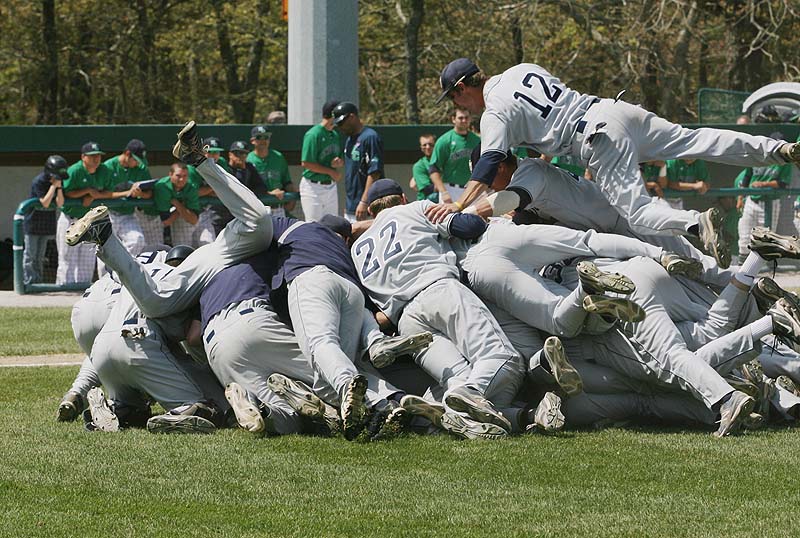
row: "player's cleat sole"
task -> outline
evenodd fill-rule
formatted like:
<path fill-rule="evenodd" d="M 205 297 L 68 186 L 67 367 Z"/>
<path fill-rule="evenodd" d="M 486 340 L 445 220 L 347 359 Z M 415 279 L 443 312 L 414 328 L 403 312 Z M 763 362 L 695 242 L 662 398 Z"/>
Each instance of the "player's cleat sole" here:
<path fill-rule="evenodd" d="M 694 280 L 699 280 L 703 274 L 704 268 L 701 261 L 690 258 L 684 257 L 674 253 L 666 252 L 661 256 L 660 263 L 671 276 L 685 276 Z"/>
<path fill-rule="evenodd" d="M 377 432 L 371 437 L 370 441 L 385 441 L 395 438 L 405 432 L 412 416 L 406 409 L 398 405 L 382 418 L 380 426 Z"/>
<path fill-rule="evenodd" d="M 364 429 L 367 412 L 365 401 L 367 386 L 367 380 L 365 376 L 359 374 L 353 377 L 347 387 L 341 407 L 341 415 L 343 427 L 343 432 L 346 439 L 353 440 Z"/>
<path fill-rule="evenodd" d="M 512 428 L 510 421 L 497 410 L 490 401 L 483 396 L 478 390 L 465 385 L 461 385 L 453 388 L 448 391 L 444 398 L 445 409 L 465 414 L 478 422 L 494 424 L 510 432 Z"/>
<path fill-rule="evenodd" d="M 111 232 L 111 225 L 108 208 L 101 205 L 91 209 L 82 217 L 73 222 L 68 229 L 65 236 L 65 240 L 68 245 L 74 246 L 82 242 L 90 242 L 102 245 L 109 236 Z"/>
<path fill-rule="evenodd" d="M 720 421 L 720 425 L 714 436 L 719 437 L 723 437 L 735 431 L 740 426 L 743 419 L 749 416 L 755 403 L 753 398 L 739 391 L 734 391 L 728 400 L 721 406 L 720 413 L 721 417 Z"/>
<path fill-rule="evenodd" d="M 206 158 L 201 140 L 197 131 L 196 123 L 190 119 L 178 133 L 178 139 L 173 148 L 172 152 L 174 157 L 186 164 L 196 166 L 202 163 Z"/>
<path fill-rule="evenodd" d="M 768 314 L 772 319 L 773 325 L 773 333 L 778 336 L 785 337 L 796 345 L 800 345 L 800 304 L 791 298 L 782 297 L 769 309 Z"/>
<path fill-rule="evenodd" d="M 167 414 L 153 416 L 147 422 L 146 428 L 150 432 L 156 434 L 207 434 L 214 433 L 216 429 L 215 425 L 210 421 L 202 417 L 194 415 L 179 415 L 167 413 Z"/>
<path fill-rule="evenodd" d="M 236 417 L 237 422 L 242 429 L 254 433 L 263 433 L 266 428 L 266 423 L 258 408 L 249 399 L 247 393 L 239 384 L 233 382 L 228 384 L 225 390 L 225 398 L 229 403 Z"/>
<path fill-rule="evenodd" d="M 554 432 L 563 429 L 565 422 L 565 418 L 561 410 L 561 398 L 554 393 L 548 392 L 539 403 L 534 414 L 534 422 L 526 428 L 526 432 L 536 429 L 546 432 Z"/>
<path fill-rule="evenodd" d="M 796 259 L 800 259 L 800 240 L 795 236 L 791 236 L 778 234 L 764 227 L 754 227 L 751 233 L 751 240 L 749 246 L 750 250 L 756 253 L 765 260 L 769 261 L 783 258 Z"/>
<path fill-rule="evenodd" d="M 562 343 L 558 337 L 552 336 L 546 339 L 543 348 L 543 355 L 548 364 L 551 373 L 556 382 L 566 395 L 572 396 L 583 392 L 583 382 L 581 376 L 577 371 L 569 362 L 564 351 Z"/>
<path fill-rule="evenodd" d="M 57 412 L 57 421 L 62 422 L 70 422 L 76 420 L 86 408 L 86 403 L 84 399 L 80 394 L 69 391 L 64 397 L 60 403 Z"/>
<path fill-rule="evenodd" d="M 91 417 L 91 421 L 95 431 L 116 432 L 120 430 L 118 418 L 108 404 L 104 393 L 100 387 L 93 387 L 87 394 L 88 409 Z"/>
<path fill-rule="evenodd" d="M 628 277 L 618 273 L 611 273 L 600 270 L 593 262 L 587 261 L 577 263 L 576 268 L 583 290 L 589 294 L 599 294 L 605 292 L 613 292 L 626 295 L 632 293 L 635 289 L 635 285 Z"/>
<path fill-rule="evenodd" d="M 442 416 L 445 412 L 445 408 L 442 404 L 426 400 L 421 397 L 414 395 L 406 395 L 400 400 L 400 405 L 412 415 L 422 417 L 428 420 L 435 426 L 440 428 Z"/>
<path fill-rule="evenodd" d="M 458 437 L 465 439 L 499 440 L 507 437 L 509 433 L 505 429 L 492 423 L 487 423 L 479 422 L 467 417 L 461 416 L 460 414 L 448 411 L 442 416 L 441 423 L 443 429 Z"/>
<path fill-rule="evenodd" d="M 800 164 L 800 143 L 787 143 L 782 145 L 779 151 L 781 156 L 788 162 L 793 163 Z"/>
<path fill-rule="evenodd" d="M 755 301 L 758 309 L 762 314 L 766 314 L 771 307 L 781 298 L 787 297 L 793 300 L 797 300 L 796 296 L 781 288 L 775 281 L 768 277 L 762 277 L 756 281 L 755 285 L 751 288 L 751 294 Z"/>
<path fill-rule="evenodd" d="M 596 314 L 611 320 L 618 320 L 624 322 L 639 322 L 645 319 L 646 315 L 645 311 L 636 303 L 627 299 L 597 295 L 587 295 L 583 301 L 583 307 L 586 312 Z"/>
<path fill-rule="evenodd" d="M 775 380 L 776 389 L 777 388 L 788 391 L 796 396 L 800 396 L 800 391 L 794 381 L 789 377 L 785 375 L 779 375 Z"/>
<path fill-rule="evenodd" d="M 721 268 L 729 268 L 731 261 L 730 251 L 722 233 L 722 229 L 724 224 L 724 217 L 718 208 L 713 207 L 699 215 L 699 236 L 704 251 L 715 259 Z"/>
<path fill-rule="evenodd" d="M 267 382 L 270 389 L 285 400 L 298 413 L 314 420 L 323 420 L 325 413 L 325 405 L 323 401 L 313 393 L 312 389 L 302 382 L 294 380 L 280 374 L 275 373 L 269 376 Z"/>
<path fill-rule="evenodd" d="M 393 363 L 397 357 L 404 355 L 413 355 L 426 348 L 432 341 L 434 336 L 429 332 L 423 332 L 417 334 L 393 337 L 386 337 L 373 344 L 369 349 L 370 362 L 377 368 L 383 368 Z"/>

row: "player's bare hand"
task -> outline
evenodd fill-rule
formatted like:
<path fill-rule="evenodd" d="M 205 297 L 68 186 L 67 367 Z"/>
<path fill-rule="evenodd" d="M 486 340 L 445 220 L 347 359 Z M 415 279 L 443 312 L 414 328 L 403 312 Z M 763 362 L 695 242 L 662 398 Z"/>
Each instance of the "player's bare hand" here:
<path fill-rule="evenodd" d="M 52 178 L 50 181 L 52 186 L 56 187 L 57 188 L 61 188 L 62 186 L 62 180 L 57 178 Z"/>
<path fill-rule="evenodd" d="M 340 181 L 342 177 L 342 173 L 338 171 L 335 171 L 331 174 L 330 175 L 331 179 L 335 182 L 339 182 Z"/>
<path fill-rule="evenodd" d="M 710 187 L 709 187 L 708 183 L 701 181 L 696 183 L 696 187 L 695 189 L 698 193 L 699 194 L 703 195 L 704 194 L 708 191 Z"/>
<path fill-rule="evenodd" d="M 442 203 L 430 206 L 426 212 L 426 216 L 432 223 L 437 224 L 443 222 L 448 215 L 458 211 L 458 207 L 453 203 Z"/>
<path fill-rule="evenodd" d="M 91 205 L 93 201 L 93 197 L 88 194 L 82 197 L 82 204 L 85 208 Z"/>
<path fill-rule="evenodd" d="M 366 220 L 369 218 L 368 207 L 365 202 L 360 202 L 357 207 L 355 215 L 358 221 Z"/>
<path fill-rule="evenodd" d="M 285 191 L 280 189 L 276 189 L 268 193 L 274 196 L 280 200 L 284 200 Z"/>
<path fill-rule="evenodd" d="M 449 204 L 453 202 L 452 198 L 447 191 L 440 193 L 440 203 L 445 203 Z"/>
<path fill-rule="evenodd" d="M 335 157 L 331 162 L 331 167 L 334 168 L 341 168 L 344 166 L 344 162 L 342 158 L 338 157 Z"/>

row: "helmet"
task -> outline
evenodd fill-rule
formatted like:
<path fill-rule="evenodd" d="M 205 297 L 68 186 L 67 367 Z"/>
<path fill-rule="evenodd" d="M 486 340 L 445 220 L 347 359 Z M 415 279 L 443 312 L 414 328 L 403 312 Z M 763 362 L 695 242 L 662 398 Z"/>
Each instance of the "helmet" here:
<path fill-rule="evenodd" d="M 172 266 L 177 266 L 191 254 L 195 251 L 191 246 L 185 245 L 177 245 L 170 249 L 165 259 L 165 263 Z"/>
<path fill-rule="evenodd" d="M 350 114 L 358 114 L 358 109 L 354 103 L 344 101 L 340 103 L 333 108 L 332 112 L 332 116 L 334 119 L 334 125 L 339 125 L 345 121 Z"/>
<path fill-rule="evenodd" d="M 44 168 L 45 172 L 51 175 L 63 180 L 68 178 L 67 169 L 67 163 L 63 156 L 57 155 L 52 155 L 47 158 Z"/>

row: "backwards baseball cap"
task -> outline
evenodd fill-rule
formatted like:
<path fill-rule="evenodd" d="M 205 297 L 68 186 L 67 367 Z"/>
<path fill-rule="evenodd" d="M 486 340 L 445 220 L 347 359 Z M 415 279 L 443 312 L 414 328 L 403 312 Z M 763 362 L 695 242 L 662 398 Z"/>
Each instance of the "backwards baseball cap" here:
<path fill-rule="evenodd" d="M 243 141 L 235 141 L 230 145 L 229 151 L 235 153 L 249 153 L 248 145 Z"/>
<path fill-rule="evenodd" d="M 384 178 L 376 181 L 372 184 L 368 192 L 367 199 L 367 204 L 369 205 L 376 200 L 387 196 L 403 194 L 403 191 L 399 183 L 392 179 Z"/>
<path fill-rule="evenodd" d="M 344 101 L 346 102 L 341 102 L 333 108 L 331 114 L 334 119 L 334 125 L 339 125 L 345 121 L 350 114 L 358 114 L 358 109 L 354 103 Z"/>
<path fill-rule="evenodd" d="M 345 238 L 350 238 L 352 235 L 352 224 L 344 218 L 330 214 L 326 214 L 319 220 L 319 224 L 325 226 Z"/>
<path fill-rule="evenodd" d="M 258 125 L 251 129 L 251 138 L 267 138 L 271 137 L 271 133 L 266 127 L 262 125 Z"/>
<path fill-rule="evenodd" d="M 334 109 L 340 102 L 339 100 L 330 100 L 324 103 L 322 109 L 322 118 L 328 119 L 332 117 L 332 113 Z"/>
<path fill-rule="evenodd" d="M 440 77 L 440 84 L 443 92 L 434 103 L 439 104 L 456 86 L 460 82 L 466 78 L 479 72 L 480 70 L 476 64 L 467 58 L 459 58 L 449 63 L 442 71 Z"/>
<path fill-rule="evenodd" d="M 223 149 L 221 140 L 219 138 L 211 136 L 204 139 L 203 142 L 203 147 L 207 146 L 206 151 L 209 152 L 221 152 L 225 149 Z"/>
<path fill-rule="evenodd" d="M 81 150 L 81 154 L 86 155 L 94 155 L 99 154 L 101 155 L 105 153 L 101 149 L 98 143 L 90 141 L 82 145 Z"/>

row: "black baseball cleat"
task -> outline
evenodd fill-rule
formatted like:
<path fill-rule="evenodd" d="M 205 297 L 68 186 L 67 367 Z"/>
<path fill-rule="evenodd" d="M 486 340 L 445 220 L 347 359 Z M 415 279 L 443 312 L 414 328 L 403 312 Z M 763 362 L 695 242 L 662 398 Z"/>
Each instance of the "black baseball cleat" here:
<path fill-rule="evenodd" d="M 771 317 L 773 324 L 773 333 L 778 336 L 786 338 L 793 343 L 795 348 L 800 345 L 800 304 L 792 298 L 782 297 L 776 301 L 774 305 L 769 310 L 767 314 Z"/>
<path fill-rule="evenodd" d="M 59 405 L 57 413 L 57 420 L 60 422 L 70 422 L 75 420 L 87 408 L 87 404 L 84 398 L 79 394 L 75 392 L 69 391 L 64 396 Z"/>
<path fill-rule="evenodd" d="M 364 428 L 367 417 L 367 409 L 365 400 L 368 383 L 365 376 L 359 374 L 354 376 L 348 385 L 341 406 L 341 415 L 343 427 L 343 434 L 347 440 L 354 440 Z"/>
<path fill-rule="evenodd" d="M 800 143 L 787 143 L 783 144 L 779 150 L 780 154 L 787 162 L 791 163 L 800 164 Z"/>
<path fill-rule="evenodd" d="M 765 260 L 770 261 L 783 258 L 800 259 L 800 240 L 795 236 L 782 235 L 771 231 L 770 229 L 762 227 L 754 227 L 751 233 L 751 240 L 749 246 L 750 250 L 756 253 Z"/>
<path fill-rule="evenodd" d="M 781 288 L 775 281 L 768 277 L 762 277 L 756 281 L 755 285 L 751 288 L 751 294 L 755 301 L 758 309 L 761 314 L 766 314 L 771 307 L 781 298 L 786 298 L 791 301 L 796 302 L 798 301 L 797 297 L 793 294 Z"/>
<path fill-rule="evenodd" d="M 211 421 L 202 417 L 195 415 L 189 415 L 166 413 L 167 414 L 158 415 L 151 417 L 147 422 L 146 428 L 150 433 L 179 434 L 207 434 L 214 433 L 217 428 Z"/>
<path fill-rule="evenodd" d="M 178 132 L 178 139 L 173 148 L 173 156 L 188 165 L 197 166 L 206 160 L 205 152 L 203 150 L 203 145 L 198 133 L 196 124 L 192 119 Z"/>
<path fill-rule="evenodd" d="M 110 236 L 112 231 L 112 226 L 110 221 L 108 208 L 102 205 L 93 208 L 87 212 L 84 216 L 73 222 L 66 232 L 65 241 L 70 246 L 74 246 L 82 242 L 88 242 L 103 245 Z"/>
<path fill-rule="evenodd" d="M 635 289 L 635 285 L 628 277 L 618 273 L 610 273 L 602 271 L 592 261 L 581 261 L 575 266 L 583 289 L 587 294 L 600 294 L 607 291 L 626 295 L 632 293 Z"/>
<path fill-rule="evenodd" d="M 718 208 L 714 207 L 699 215 L 699 235 L 704 251 L 715 259 L 721 268 L 729 268 L 731 261 L 731 257 L 729 248 L 723 236 L 722 231 L 724 223 L 724 216 Z"/>

